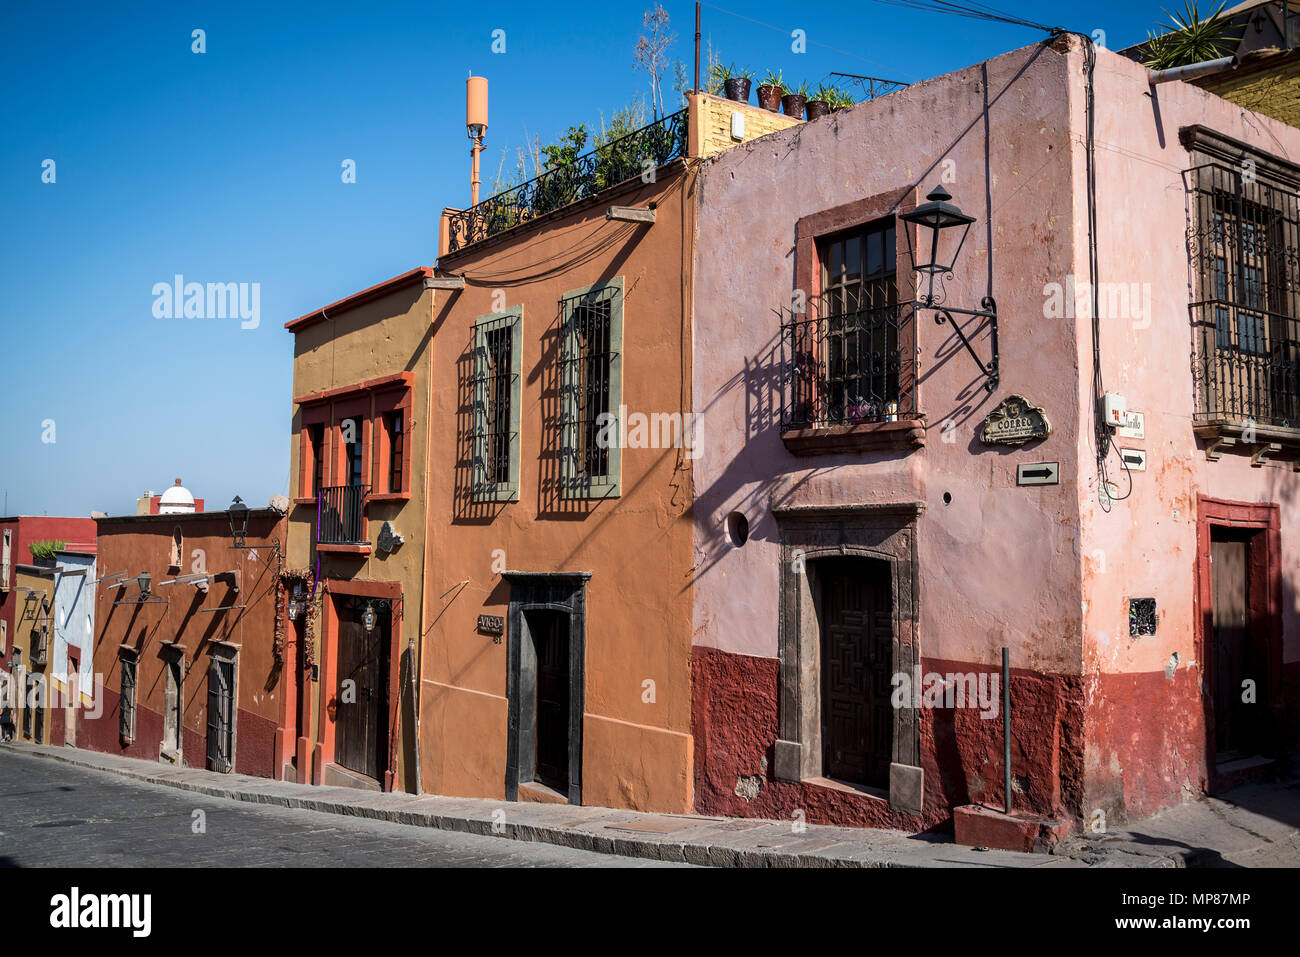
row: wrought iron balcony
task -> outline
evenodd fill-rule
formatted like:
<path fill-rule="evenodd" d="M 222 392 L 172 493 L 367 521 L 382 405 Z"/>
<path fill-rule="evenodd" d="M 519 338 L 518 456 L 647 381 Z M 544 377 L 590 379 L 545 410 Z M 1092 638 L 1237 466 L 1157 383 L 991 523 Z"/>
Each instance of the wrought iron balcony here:
<path fill-rule="evenodd" d="M 552 167 L 534 179 L 500 193 L 468 209 L 451 214 L 449 218 L 449 252 L 454 252 L 625 182 L 686 155 L 687 149 L 688 111 L 683 110 L 605 144 L 566 163 Z"/>
<path fill-rule="evenodd" d="M 912 329 L 910 305 L 891 303 L 875 306 L 860 303 L 858 311 L 842 311 L 842 302 L 813 298 L 802 313 L 787 313 L 781 328 L 781 427 L 783 431 L 865 423 L 894 422 L 917 418 L 910 369 L 905 368 L 905 357 L 911 354 Z"/>
<path fill-rule="evenodd" d="M 1300 245 L 1300 199 L 1249 170 L 1207 163 L 1188 172 L 1193 202 L 1189 244 L 1200 295 L 1192 305 L 1194 375 L 1197 383 L 1197 423 L 1238 427 L 1300 430 L 1300 262 L 1295 254 Z"/>
<path fill-rule="evenodd" d="M 371 491 L 371 486 L 352 485 L 346 486 L 321 488 L 318 499 L 317 543 L 324 545 L 358 545 L 367 543 L 364 534 L 364 514 L 366 501 Z"/>

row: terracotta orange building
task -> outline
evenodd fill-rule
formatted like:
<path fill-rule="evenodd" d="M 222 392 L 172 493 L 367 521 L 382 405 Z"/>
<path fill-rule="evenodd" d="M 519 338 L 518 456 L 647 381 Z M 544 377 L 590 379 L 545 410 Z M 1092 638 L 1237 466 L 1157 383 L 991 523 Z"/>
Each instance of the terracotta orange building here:
<path fill-rule="evenodd" d="M 98 518 L 97 579 L 87 584 L 94 589 L 94 666 L 97 708 L 81 717 L 77 731 L 78 747 L 185 766 L 271 777 L 284 691 L 292 678 L 285 667 L 283 634 L 276 627 L 285 522 L 282 514 L 270 508 L 247 511 L 247 530 L 237 545 L 228 511 Z"/>

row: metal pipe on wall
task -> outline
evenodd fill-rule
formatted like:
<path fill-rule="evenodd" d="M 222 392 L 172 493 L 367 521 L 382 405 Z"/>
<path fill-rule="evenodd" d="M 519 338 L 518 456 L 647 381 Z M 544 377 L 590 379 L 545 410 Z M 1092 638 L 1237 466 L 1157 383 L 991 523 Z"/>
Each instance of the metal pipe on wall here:
<path fill-rule="evenodd" d="M 1002 649 L 1003 718 L 1004 756 L 1004 775 L 1005 813 L 1009 815 L 1012 810 L 1012 790 L 1010 729 L 1011 721 L 1009 658 L 1009 650 L 1005 645 Z"/>

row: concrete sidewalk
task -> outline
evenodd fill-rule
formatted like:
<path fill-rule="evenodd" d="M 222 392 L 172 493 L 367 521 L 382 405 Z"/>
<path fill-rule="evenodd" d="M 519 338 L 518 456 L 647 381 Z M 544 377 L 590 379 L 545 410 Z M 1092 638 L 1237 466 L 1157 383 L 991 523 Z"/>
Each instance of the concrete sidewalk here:
<path fill-rule="evenodd" d="M 809 825 L 796 834 L 791 822 L 644 813 L 589 807 L 380 793 L 339 787 L 314 787 L 235 774 L 221 774 L 76 749 L 11 742 L 0 747 L 150 783 L 228 799 L 383 820 L 396 823 L 566 846 L 602 853 L 719 867 L 952 867 L 1038 868 L 1089 867 L 1089 862 L 1062 856 L 974 850 L 934 836 L 911 835 L 897 831 Z M 1127 866 L 1176 866 L 1171 862 L 1148 857 Z"/>

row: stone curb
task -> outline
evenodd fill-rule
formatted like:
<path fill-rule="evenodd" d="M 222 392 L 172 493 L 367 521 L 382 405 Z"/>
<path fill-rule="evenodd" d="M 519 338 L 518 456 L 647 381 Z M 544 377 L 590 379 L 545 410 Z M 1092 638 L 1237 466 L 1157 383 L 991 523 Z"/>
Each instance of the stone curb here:
<path fill-rule="evenodd" d="M 746 846 L 744 831 L 728 830 L 726 825 L 736 819 L 698 819 L 671 833 L 639 834 L 626 830 L 611 834 L 585 830 L 592 825 L 629 825 L 646 818 L 679 817 L 692 822 L 692 816 L 647 814 L 609 809 L 562 806 L 583 820 L 557 824 L 535 819 L 561 806 L 428 796 L 394 795 L 332 787 L 311 787 L 312 795 L 277 794 L 277 790 L 310 786 L 274 781 L 223 786 L 181 778 L 200 770 L 163 767 L 157 772 L 115 765 L 118 759 L 99 762 L 79 751 L 21 744 L 15 751 L 129 779 L 218 798 L 537 843 L 545 843 L 605 854 L 723 868 L 900 868 L 967 864 L 950 857 L 972 851 L 954 844 L 923 844 L 910 850 L 895 837 L 878 837 L 872 844 L 851 840 L 858 830 L 809 824 L 806 838 L 786 842 L 788 846 Z M 1087 866 L 1048 856 L 995 851 L 980 854 L 966 866 Z M 512 817 L 535 820 L 507 821 L 503 831 L 493 831 L 493 811 L 504 810 Z M 928 847 L 940 848 L 948 857 L 937 860 L 919 852 Z M 786 829 L 786 821 L 761 821 L 754 826 L 773 825 Z M 426 811 L 412 806 L 424 801 L 434 804 Z"/>

